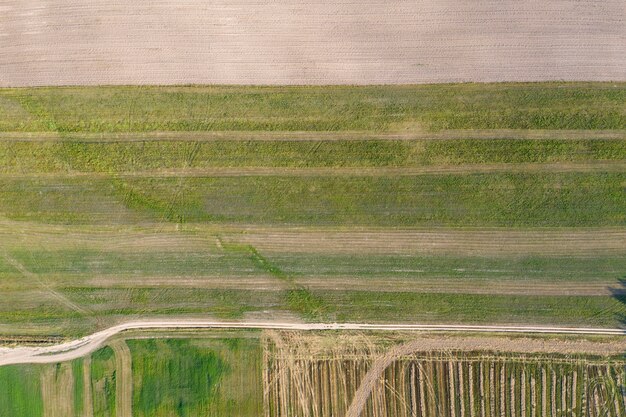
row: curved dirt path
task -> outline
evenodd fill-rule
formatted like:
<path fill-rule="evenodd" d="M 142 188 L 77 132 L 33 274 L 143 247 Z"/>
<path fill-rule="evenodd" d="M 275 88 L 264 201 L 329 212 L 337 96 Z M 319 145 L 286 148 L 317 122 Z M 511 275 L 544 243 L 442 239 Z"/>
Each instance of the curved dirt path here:
<path fill-rule="evenodd" d="M 105 344 L 108 339 L 117 334 L 130 330 L 163 329 L 257 329 L 292 330 L 365 330 L 407 331 L 451 331 L 489 333 L 529 333 L 552 334 L 596 335 L 626 336 L 626 329 L 592 328 L 512 326 L 452 325 L 390 324 L 346 323 L 306 323 L 284 322 L 232 322 L 205 320 L 182 319 L 172 320 L 145 320 L 129 322 L 117 325 L 76 340 L 56 345 L 41 347 L 34 347 L 28 346 L 12 348 L 0 348 L 0 366 L 4 365 L 26 363 L 55 363 L 80 358 L 93 352 Z"/>
<path fill-rule="evenodd" d="M 345 417 L 359 417 L 363 410 L 374 386 L 387 368 L 398 358 L 413 353 L 422 349 L 423 347 L 421 340 L 414 340 L 393 348 L 382 356 L 375 360 L 363 379 L 358 388 L 348 409 Z"/>

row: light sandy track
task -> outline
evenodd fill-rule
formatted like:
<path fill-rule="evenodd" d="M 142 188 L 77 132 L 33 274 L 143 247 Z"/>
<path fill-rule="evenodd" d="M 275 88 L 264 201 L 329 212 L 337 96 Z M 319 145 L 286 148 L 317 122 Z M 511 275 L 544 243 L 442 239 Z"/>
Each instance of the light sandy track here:
<path fill-rule="evenodd" d="M 239 177 L 278 177 L 282 176 L 295 177 L 382 177 L 391 176 L 395 177 L 429 175 L 493 173 L 556 173 L 575 172 L 594 173 L 616 172 L 620 173 L 626 171 L 626 162 L 618 161 L 598 161 L 581 163 L 522 163 L 480 164 L 438 165 L 418 167 L 379 167 L 375 168 L 357 167 L 323 167 L 301 168 L 271 167 L 251 167 L 179 168 L 113 173 L 79 172 L 29 173 L 4 173 L 0 170 L 3 179 L 42 179 L 89 178 L 172 178 Z"/>
<path fill-rule="evenodd" d="M 266 0 L 136 0 L 4 0 L 0 5 L 0 86 L 114 84 L 377 84 L 476 81 L 603 80 L 626 80 L 625 6 L 622 0 L 437 0 L 321 0 L 313 1 L 281 0 L 270 2 Z"/>
<path fill-rule="evenodd" d="M 259 329 L 282 330 L 298 330 L 309 331 L 314 330 L 405 331 L 456 331 L 466 333 L 485 333 L 552 334 L 626 336 L 626 329 L 592 328 L 501 326 L 460 325 L 381 324 L 351 323 L 308 323 L 286 322 L 230 322 L 206 320 L 180 319 L 168 320 L 146 320 L 129 322 L 114 326 L 77 340 L 57 345 L 41 347 L 0 348 L 0 366 L 4 365 L 26 363 L 53 363 L 76 359 L 95 351 L 113 336 L 128 330 L 169 329 Z"/>

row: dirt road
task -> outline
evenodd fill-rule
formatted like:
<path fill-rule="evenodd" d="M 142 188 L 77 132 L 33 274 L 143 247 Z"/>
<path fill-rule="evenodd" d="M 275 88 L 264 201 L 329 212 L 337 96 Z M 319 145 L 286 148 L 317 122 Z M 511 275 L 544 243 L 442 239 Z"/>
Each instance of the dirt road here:
<path fill-rule="evenodd" d="M 365 0 L 277 1 L 241 0 L 135 0 L 5 0 L 0 3 L 0 86 L 134 84 L 386 84 L 480 81 L 605 80 L 612 81 L 626 80 L 626 9 L 622 0 L 522 0 Z"/>
<path fill-rule="evenodd" d="M 0 366 L 4 365 L 26 363 L 54 363 L 76 359 L 95 351 L 114 335 L 129 330 L 160 329 L 250 329 L 296 330 L 376 330 L 399 331 L 449 331 L 491 333 L 523 333 L 626 336 L 626 329 L 580 328 L 554 327 L 494 326 L 464 325 L 443 325 L 336 323 L 256 322 L 229 322 L 206 320 L 173 320 L 144 320 L 124 323 L 101 331 L 77 340 L 57 345 L 41 347 L 30 347 L 0 348 Z"/>

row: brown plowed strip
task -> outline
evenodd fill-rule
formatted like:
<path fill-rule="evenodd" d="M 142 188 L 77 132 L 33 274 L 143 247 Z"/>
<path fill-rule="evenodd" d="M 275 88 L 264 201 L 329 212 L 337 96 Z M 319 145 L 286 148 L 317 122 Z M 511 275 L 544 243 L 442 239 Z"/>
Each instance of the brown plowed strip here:
<path fill-rule="evenodd" d="M 194 178 L 211 177 L 273 177 L 277 176 L 300 177 L 370 177 L 391 176 L 395 177 L 448 174 L 515 173 L 568 172 L 626 172 L 626 163 L 621 161 L 602 161 L 600 162 L 570 163 L 532 163 L 510 164 L 473 164 L 414 167 L 349 168 L 339 167 L 289 168 L 280 167 L 218 168 L 182 168 L 112 173 L 82 172 L 28 173 L 3 173 L 2 177 L 6 179 L 50 179 L 73 178 L 173 178 L 184 177 Z"/>
<path fill-rule="evenodd" d="M 91 355 L 86 355 L 83 360 L 83 394 L 84 398 L 83 407 L 83 417 L 93 417 L 93 402 L 91 382 Z"/>
<path fill-rule="evenodd" d="M 400 84 L 505 81 L 612 81 L 626 78 L 626 60 L 623 47 L 625 13 L 622 0 L 587 0 L 542 2 L 511 0 L 440 0 L 436 1 L 370 0 L 301 1 L 217 0 L 134 0 L 60 0 L 45 2 L 17 0 L 2 0 L 0 33 L 2 59 L 0 86 L 67 85 L 93 85 L 240 84 L 255 85 Z"/>
<path fill-rule="evenodd" d="M 460 130 L 445 130 L 434 132 L 412 130 L 397 132 L 345 131 L 330 132 L 326 131 L 210 131 L 198 132 L 194 131 L 184 132 L 168 131 L 117 133 L 65 133 L 61 134 L 54 132 L 0 132 L 0 142 L 28 142 L 69 141 L 101 143 L 160 141 L 205 142 L 226 140 L 231 141 L 350 141 L 371 140 L 443 140 L 470 139 L 545 140 L 549 139 L 570 140 L 581 140 L 596 139 L 605 140 L 626 139 L 626 130 L 545 130 L 503 129 L 475 130 L 468 129 Z"/>
<path fill-rule="evenodd" d="M 116 394 L 115 398 L 116 412 L 116 417 L 132 417 L 132 390 L 133 386 L 132 363 L 132 358 L 129 348 L 124 340 L 118 340 L 110 344 L 115 354 L 116 366 Z"/>
<path fill-rule="evenodd" d="M 42 400 L 44 407 L 44 417 L 67 417 L 74 416 L 74 380 L 71 364 L 66 362 L 61 364 L 58 368 L 54 365 L 47 365 L 42 373 L 41 385 L 42 389 Z"/>
<path fill-rule="evenodd" d="M 363 254 L 450 254 L 484 256 L 538 255 L 583 257 L 588 256 L 626 254 L 626 229 L 609 229 L 562 230 L 552 229 L 514 230 L 493 229 L 481 230 L 436 230 L 358 231 L 352 230 L 340 231 L 334 230 L 320 231 L 277 229 L 264 231 L 251 229 L 245 234 L 225 234 L 222 239 L 226 242 L 249 244 L 266 254 L 277 253 Z"/>

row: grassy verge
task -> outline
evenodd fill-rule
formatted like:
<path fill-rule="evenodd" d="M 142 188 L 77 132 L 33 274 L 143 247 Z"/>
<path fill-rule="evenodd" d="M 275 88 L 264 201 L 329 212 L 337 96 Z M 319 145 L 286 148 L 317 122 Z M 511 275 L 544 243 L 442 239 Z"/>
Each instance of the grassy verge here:
<path fill-rule="evenodd" d="M 624 105 L 626 95 L 623 83 L 557 83 L 521 84 L 502 83 L 498 84 L 477 84 L 353 87 L 225 87 L 102 87 L 7 89 L 0 90 L 0 131 L 108 132 L 143 131 L 251 130 L 316 131 L 366 130 L 395 130 L 418 125 L 425 129 L 487 129 L 502 128 L 525 129 L 623 129 L 626 124 Z"/>
<path fill-rule="evenodd" d="M 190 222 L 272 224 L 385 226 L 390 227 L 493 227 L 568 227 L 623 226 L 625 220 L 623 208 L 626 204 L 623 186 L 626 176 L 621 173 L 545 173 L 523 174 L 426 175 L 409 177 L 252 177 L 137 179 L 116 180 L 88 179 L 0 180 L 0 215 L 13 220 L 73 224 L 123 224 L 160 221 L 181 223 Z"/>
<path fill-rule="evenodd" d="M 110 174 L 179 169 L 237 168 L 259 167 L 278 168 L 307 168 L 316 167 L 339 168 L 374 168 L 393 167 L 406 168 L 489 164 L 542 163 L 571 163 L 613 161 L 623 161 L 626 157 L 626 140 L 564 140 L 554 139 L 538 140 L 476 139 L 458 140 L 413 140 L 409 141 L 389 140 L 343 141 L 235 141 L 223 140 L 207 142 L 157 141 L 95 143 L 54 141 L 48 142 L 0 142 L 0 173 L 19 175 L 80 172 L 106 173 Z"/>
<path fill-rule="evenodd" d="M 181 222 L 185 221 L 274 224 L 331 225 L 360 225 L 398 227 L 444 226 L 461 227 L 503 226 L 508 227 L 604 226 L 625 224 L 623 208 L 626 204 L 622 183 L 626 177 L 622 173 L 610 174 L 555 173 L 551 174 L 487 174 L 465 175 L 429 175 L 414 177 L 371 177 L 367 178 L 319 177 L 292 178 L 282 177 L 205 178 L 125 180 L 118 183 L 118 194 L 134 197 L 128 206 L 153 217 Z"/>
<path fill-rule="evenodd" d="M 623 276 L 626 269 L 626 260 L 622 257 L 598 256 L 581 259 L 573 257 L 535 256 L 456 256 L 452 254 L 445 256 L 401 255 L 323 255 L 301 254 L 274 254 L 271 260 L 284 271 L 302 279 L 323 277 L 330 280 L 334 277 L 357 276 L 361 279 L 376 278 L 398 278 L 411 279 L 418 283 L 422 279 L 450 278 L 455 279 L 462 279 L 469 284 L 473 281 L 490 280 L 530 282 L 556 282 L 567 283 L 603 281 L 613 281 L 617 283 Z"/>
<path fill-rule="evenodd" d="M 314 291 L 315 295 L 321 298 L 331 308 L 329 314 L 341 321 L 345 320 L 369 322 L 389 322 L 393 321 L 427 323 L 467 323 L 500 324 L 550 324 L 585 326 L 619 327 L 626 312 L 626 297 L 562 296 L 527 296 L 459 294 L 381 293 L 373 294 L 367 291 L 348 291 L 344 292 Z"/>

